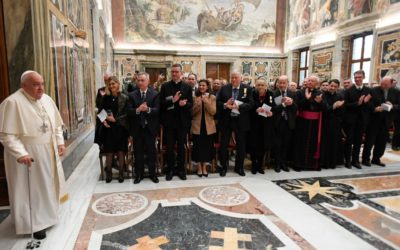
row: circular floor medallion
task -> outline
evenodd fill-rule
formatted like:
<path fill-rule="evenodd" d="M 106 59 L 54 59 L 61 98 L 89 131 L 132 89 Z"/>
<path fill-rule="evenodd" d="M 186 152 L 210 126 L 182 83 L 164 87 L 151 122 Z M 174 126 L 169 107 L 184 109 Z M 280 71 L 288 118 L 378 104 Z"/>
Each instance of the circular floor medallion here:
<path fill-rule="evenodd" d="M 148 204 L 147 198 L 139 194 L 133 193 L 115 193 L 117 194 L 112 194 L 104 196 L 98 199 L 93 203 L 92 208 L 96 213 L 106 216 L 120 216 L 132 214 L 137 212 L 145 208 Z"/>
<path fill-rule="evenodd" d="M 208 187 L 201 190 L 199 194 L 200 199 L 208 203 L 219 206 L 235 206 L 243 204 L 247 202 L 250 198 L 248 193 L 238 188 L 227 186 L 211 186 L 213 187 Z"/>

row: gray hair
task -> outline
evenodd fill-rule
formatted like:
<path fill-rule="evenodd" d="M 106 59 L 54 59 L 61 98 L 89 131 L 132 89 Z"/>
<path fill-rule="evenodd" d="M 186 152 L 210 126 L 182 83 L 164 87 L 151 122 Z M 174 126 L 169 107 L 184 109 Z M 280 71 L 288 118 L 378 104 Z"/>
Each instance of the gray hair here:
<path fill-rule="evenodd" d="M 241 77 L 242 77 L 242 73 L 239 71 L 236 70 L 232 71 L 230 75 L 232 76 L 233 75 L 237 75 Z"/>
<path fill-rule="evenodd" d="M 138 73 L 137 74 L 137 78 L 140 76 L 144 76 L 148 81 L 149 79 L 149 74 L 145 72 L 140 72 Z"/>
<path fill-rule="evenodd" d="M 316 79 L 317 82 L 320 83 L 320 79 L 317 75 L 313 74 L 309 76 L 308 79 L 312 78 Z"/>

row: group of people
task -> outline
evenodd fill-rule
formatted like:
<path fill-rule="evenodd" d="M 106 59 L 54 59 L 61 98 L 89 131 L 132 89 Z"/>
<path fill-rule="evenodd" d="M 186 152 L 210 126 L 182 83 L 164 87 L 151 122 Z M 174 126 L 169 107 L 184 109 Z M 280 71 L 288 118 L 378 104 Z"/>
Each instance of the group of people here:
<path fill-rule="evenodd" d="M 100 95 L 97 102 L 99 111 L 106 109 L 108 116 L 98 127 L 98 140 L 103 152 L 107 154 L 106 167 L 106 182 L 113 180 L 111 170 L 113 157 L 117 153 L 120 171 L 119 182 L 123 181 L 124 158 L 127 151 L 128 138 L 132 139 L 134 155 L 135 183 L 139 183 L 143 179 L 145 162 L 148 166 L 151 181 L 158 182 L 155 170 L 156 154 L 156 140 L 162 125 L 166 159 L 166 180 L 171 180 L 175 174 L 182 180 L 186 180 L 185 161 L 185 147 L 189 138 L 192 146 L 191 157 L 196 164 L 198 177 L 208 176 L 207 164 L 213 160 L 217 149 L 219 153 L 219 174 L 224 177 L 228 169 L 232 143 L 235 151 L 235 172 L 241 176 L 245 175 L 243 164 L 247 153 L 251 154 L 252 174 L 263 173 L 266 160 L 272 164 L 276 172 L 289 171 L 289 166 L 296 171 L 307 170 L 319 170 L 344 164 L 346 168 L 376 165 L 385 166 L 381 161 L 388 140 L 389 130 L 398 115 L 400 96 L 390 77 L 383 78 L 378 86 L 371 88 L 363 84 L 365 73 L 361 70 L 354 73 L 355 84 L 347 83 L 345 89 L 340 87 L 340 81 L 333 79 L 321 84 L 318 77 L 313 75 L 307 78 L 300 89 L 296 89 L 296 84 L 289 83 L 288 77 L 283 75 L 278 78 L 272 90 L 264 77 L 256 79 L 254 86 L 243 82 L 241 73 L 234 71 L 230 76 L 230 82 L 225 84 L 207 79 L 198 80 L 196 75 L 192 73 L 183 78 L 182 65 L 174 64 L 171 69 L 171 80 L 161 84 L 159 91 L 149 85 L 149 74 L 138 72 L 135 90 L 125 95 L 117 78 L 106 76 L 108 94 Z M 360 149 L 364 141 L 364 146 L 360 162 Z M 395 125 L 395 132 L 400 129 Z"/>
<path fill-rule="evenodd" d="M 389 130 L 393 125 L 392 149 L 400 150 L 400 93 L 396 87 L 396 82 L 390 77 L 385 77 L 373 88 L 363 85 L 364 74 L 362 70 L 354 72 L 355 85 L 347 78 L 341 89 L 339 80 L 333 79 L 321 85 L 317 76 L 309 76 L 299 90 L 289 84 L 288 77 L 283 75 L 278 78 L 274 89 L 269 88 L 265 78 L 258 78 L 254 85 L 243 83 L 241 73 L 234 71 L 231 75 L 230 82 L 226 84 L 205 79 L 197 80 L 196 74 L 189 74 L 184 82 L 182 78 L 182 65 L 174 64 L 171 69 L 171 80 L 163 83 L 159 91 L 149 86 L 149 74 L 138 72 L 134 90 L 125 95 L 117 76 L 105 75 L 106 86 L 98 90 L 96 101 L 97 109 L 106 116 L 98 116 L 95 140 L 106 155 L 106 183 L 112 180 L 111 168 L 116 155 L 120 173 L 118 178 L 121 183 L 124 179 L 125 157 L 128 150 L 128 140 L 132 142 L 134 150 L 135 184 L 143 180 L 145 161 L 152 181 L 159 182 L 155 169 L 157 152 L 155 145 L 162 124 L 167 163 L 165 180 L 171 180 L 175 174 L 182 180 L 186 180 L 185 163 L 185 148 L 187 137 L 193 142 L 192 158 L 197 164 L 197 176 L 208 177 L 207 165 L 214 157 L 215 148 L 219 149 L 220 175 L 225 177 L 229 163 L 229 149 L 236 149 L 235 172 L 244 177 L 243 163 L 247 152 L 251 157 L 253 174 L 264 173 L 266 154 L 273 162 L 275 171 L 289 171 L 289 166 L 297 171 L 330 168 L 343 164 L 346 168 L 376 165 L 385 167 L 381 159 L 388 141 Z M 65 152 L 63 133 L 63 122 L 55 103 L 44 92 L 44 81 L 41 75 L 33 71 L 25 71 L 21 77 L 21 88 L 0 104 L 0 141 L 4 147 L 4 157 L 12 214 L 17 234 L 32 234 L 37 239 L 46 238 L 46 229 L 56 223 L 59 203 L 68 199 L 64 186 L 65 181 L 60 158 Z"/>

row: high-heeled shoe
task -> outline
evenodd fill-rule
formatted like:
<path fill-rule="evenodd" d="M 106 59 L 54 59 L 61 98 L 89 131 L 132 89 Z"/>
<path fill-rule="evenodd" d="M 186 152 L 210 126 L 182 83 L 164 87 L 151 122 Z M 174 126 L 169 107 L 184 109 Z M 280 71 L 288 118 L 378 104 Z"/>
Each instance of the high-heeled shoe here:
<path fill-rule="evenodd" d="M 201 174 L 205 177 L 208 177 L 208 173 L 203 174 L 205 173 Z"/>
<path fill-rule="evenodd" d="M 198 173 L 197 171 L 197 176 L 201 178 L 203 175 L 202 173 Z"/>
<path fill-rule="evenodd" d="M 105 173 L 106 171 L 106 183 L 110 183 L 112 180 L 112 170 L 110 168 L 106 168 Z"/>

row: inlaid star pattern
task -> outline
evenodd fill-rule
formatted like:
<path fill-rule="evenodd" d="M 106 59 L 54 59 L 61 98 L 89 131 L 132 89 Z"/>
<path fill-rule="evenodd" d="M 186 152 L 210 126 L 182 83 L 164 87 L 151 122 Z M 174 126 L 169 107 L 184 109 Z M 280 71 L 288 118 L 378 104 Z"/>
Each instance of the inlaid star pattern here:
<path fill-rule="evenodd" d="M 337 195 L 342 196 L 344 195 L 342 191 L 339 190 L 335 187 L 321 187 L 320 184 L 319 180 L 318 180 L 311 184 L 308 183 L 300 180 L 298 180 L 299 184 L 292 184 L 294 183 L 287 184 L 293 187 L 298 189 L 293 190 L 293 192 L 308 192 L 309 199 L 310 201 L 318 194 L 328 198 L 332 200 L 333 201 L 335 201 L 333 195 Z"/>

